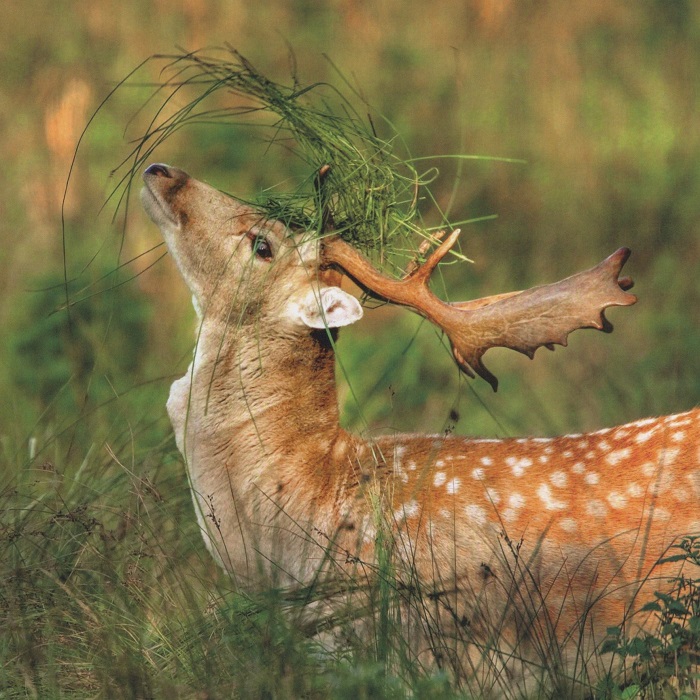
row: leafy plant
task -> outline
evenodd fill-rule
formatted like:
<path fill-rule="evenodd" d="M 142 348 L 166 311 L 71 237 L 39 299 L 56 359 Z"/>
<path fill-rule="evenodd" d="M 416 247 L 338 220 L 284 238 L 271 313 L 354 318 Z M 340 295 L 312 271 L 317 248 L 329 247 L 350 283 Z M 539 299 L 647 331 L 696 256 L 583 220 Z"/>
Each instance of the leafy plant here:
<path fill-rule="evenodd" d="M 688 536 L 673 547 L 679 551 L 663 559 L 660 563 L 686 562 L 689 572 L 676 579 L 674 588 L 669 593 L 655 592 L 655 599 L 642 606 L 641 612 L 654 612 L 659 622 L 657 632 L 629 638 L 625 636 L 621 627 L 609 628 L 609 637 L 603 645 L 602 651 L 614 654 L 630 662 L 628 666 L 630 682 L 622 688 L 609 678 L 605 679 L 600 687 L 606 697 L 625 699 L 652 697 L 671 697 L 688 700 L 698 697 L 700 690 L 700 536 Z"/>

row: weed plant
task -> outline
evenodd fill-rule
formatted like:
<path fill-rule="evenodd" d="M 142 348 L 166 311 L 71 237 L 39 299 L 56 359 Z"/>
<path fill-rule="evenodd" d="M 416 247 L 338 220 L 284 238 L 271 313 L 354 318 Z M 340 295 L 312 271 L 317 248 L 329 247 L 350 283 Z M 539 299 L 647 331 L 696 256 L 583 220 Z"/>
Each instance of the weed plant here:
<path fill-rule="evenodd" d="M 622 686 L 614 679 L 606 678 L 599 685 L 599 692 L 613 698 L 656 697 L 675 697 L 681 700 L 691 700 L 700 696 L 700 536 L 688 536 L 673 547 L 674 553 L 664 558 L 662 562 L 684 562 L 685 570 L 669 593 L 656 592 L 654 600 L 648 601 L 639 612 L 655 612 L 658 619 L 658 628 L 655 634 L 646 634 L 631 638 L 627 637 L 622 626 L 611 627 L 602 651 L 615 654 L 627 662 L 627 683 Z"/>

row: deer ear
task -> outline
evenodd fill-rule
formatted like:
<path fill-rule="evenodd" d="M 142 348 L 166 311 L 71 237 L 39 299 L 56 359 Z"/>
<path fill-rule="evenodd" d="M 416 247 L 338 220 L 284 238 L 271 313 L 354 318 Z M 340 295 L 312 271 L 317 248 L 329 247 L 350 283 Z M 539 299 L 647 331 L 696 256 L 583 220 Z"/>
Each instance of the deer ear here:
<path fill-rule="evenodd" d="M 320 289 L 311 289 L 304 295 L 291 301 L 287 309 L 289 318 L 308 327 L 317 329 L 342 327 L 353 323 L 363 317 L 363 310 L 357 299 L 337 287 L 324 287 Z"/>

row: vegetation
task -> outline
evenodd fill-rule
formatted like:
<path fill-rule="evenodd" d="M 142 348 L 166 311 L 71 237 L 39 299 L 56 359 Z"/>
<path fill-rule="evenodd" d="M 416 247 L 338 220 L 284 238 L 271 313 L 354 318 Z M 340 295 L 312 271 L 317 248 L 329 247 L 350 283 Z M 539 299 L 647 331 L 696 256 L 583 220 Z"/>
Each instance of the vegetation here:
<path fill-rule="evenodd" d="M 133 2 L 116 13 L 105 0 L 79 4 L 11 7 L 0 29 L 8 60 L 0 101 L 4 186 L 0 194 L 2 279 L 0 373 L 4 400 L 0 413 L 0 697 L 203 697 L 338 698 L 469 697 L 448 679 L 408 662 L 389 626 L 378 631 L 375 644 L 328 656 L 295 620 L 300 604 L 272 594 L 251 599 L 235 592 L 204 551 L 164 408 L 170 382 L 185 369 L 191 349 L 191 311 L 181 284 L 124 176 L 154 159 L 169 162 L 240 196 L 260 197 L 295 221 L 318 214 L 311 178 L 318 164 L 332 159 L 320 149 L 311 160 L 270 144 L 255 113 L 241 120 L 202 118 L 143 143 L 129 141 L 172 119 L 191 101 L 176 87 L 172 59 L 142 62 L 150 56 L 231 43 L 290 94 L 307 85 L 358 125 L 353 144 L 375 144 L 363 177 L 401 170 L 369 207 L 364 245 L 373 244 L 376 220 L 384 242 L 403 226 L 433 228 L 465 220 L 462 252 L 476 262 L 444 267 L 444 287 L 454 299 L 478 296 L 556 279 L 588 266 L 624 243 L 635 251 L 629 266 L 642 301 L 633 309 L 610 314 L 617 327 L 611 338 L 578 334 L 570 348 L 529 361 L 504 355 L 491 364 L 501 380 L 500 394 L 460 378 L 438 335 L 405 312 L 377 308 L 360 327 L 344 331 L 340 344 L 345 425 L 496 435 L 572 432 L 696 405 L 700 394 L 700 206 L 700 132 L 697 128 L 700 10 L 693 2 L 595 0 L 587 3 L 438 0 L 430 4 L 301 3 L 186 0 L 169 3 Z M 689 560 L 689 575 L 674 598 L 651 601 L 661 620 L 658 636 L 627 640 L 622 629 L 612 629 L 608 649 L 629 661 L 628 679 L 606 678 L 594 692 L 598 697 L 681 697 L 697 691 L 697 540 L 678 553 Z M 170 81 L 158 122 L 150 123 L 153 85 Z M 413 184 L 429 180 L 431 195 L 413 202 Z M 341 227 L 359 208 L 336 203 Z M 206 84 L 185 87 L 206 90 L 219 80 L 213 66 Z M 351 98 L 346 112 L 339 108 L 338 89 Z"/>
<path fill-rule="evenodd" d="M 598 686 L 599 694 L 616 698 L 628 698 L 649 696 L 678 697 L 687 700 L 697 697 L 698 685 L 700 678 L 698 653 L 700 649 L 700 536 L 689 536 L 673 547 L 677 552 L 665 558 L 664 562 L 681 561 L 688 566 L 688 571 L 676 581 L 676 588 L 670 593 L 656 592 L 656 600 L 648 601 L 641 611 L 655 611 L 659 620 L 658 633 L 627 638 L 620 627 L 612 627 L 602 650 L 613 653 L 629 661 L 629 679 L 623 689 L 609 678 L 604 679 Z"/>
<path fill-rule="evenodd" d="M 391 140 L 380 139 L 373 130 L 371 116 L 363 118 L 355 111 L 351 102 L 339 92 L 324 84 L 301 85 L 295 75 L 291 86 L 279 85 L 263 75 L 238 51 L 231 47 L 208 54 L 200 52 L 155 58 L 167 62 L 161 91 L 166 93 L 163 103 L 158 105 L 147 132 L 134 148 L 124 180 L 128 189 L 135 174 L 139 174 L 151 161 L 152 153 L 176 132 L 190 125 L 252 127 L 269 139 L 271 147 L 281 145 L 302 160 L 310 174 L 309 183 L 289 193 L 267 190 L 257 203 L 272 219 L 282 219 L 292 228 L 323 232 L 328 223 L 322 220 L 332 210 L 335 231 L 359 247 L 371 250 L 384 247 L 395 236 L 415 229 L 416 207 L 423 182 L 409 161 L 400 161 L 394 153 Z M 164 118 L 163 111 L 177 100 L 178 105 Z M 339 104 L 333 109 L 329 97 Z"/>

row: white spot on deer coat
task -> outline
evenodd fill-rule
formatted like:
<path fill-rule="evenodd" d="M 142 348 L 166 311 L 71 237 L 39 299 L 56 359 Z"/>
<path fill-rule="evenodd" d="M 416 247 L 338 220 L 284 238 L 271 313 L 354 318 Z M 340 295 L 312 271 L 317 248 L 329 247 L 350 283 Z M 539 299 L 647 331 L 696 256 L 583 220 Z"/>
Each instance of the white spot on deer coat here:
<path fill-rule="evenodd" d="M 687 475 L 687 479 L 691 484 L 691 488 L 695 491 L 696 497 L 700 497 L 700 470 L 697 470 Z"/>
<path fill-rule="evenodd" d="M 566 502 L 554 498 L 548 484 L 542 483 L 537 490 L 537 494 L 547 510 L 561 510 L 566 508 L 567 506 Z"/>
<path fill-rule="evenodd" d="M 455 477 L 448 481 L 446 486 L 446 490 L 448 494 L 453 495 L 457 493 L 459 489 L 461 484 L 461 479 Z"/>
<path fill-rule="evenodd" d="M 486 520 L 486 513 L 483 507 L 475 504 L 471 504 L 466 506 L 465 506 L 464 510 L 467 517 L 475 523 L 479 525 L 485 524 Z"/>
<path fill-rule="evenodd" d="M 607 500 L 613 509 L 619 510 L 625 507 L 627 503 L 627 499 L 625 495 L 615 491 L 613 491 L 607 496 Z"/>
<path fill-rule="evenodd" d="M 669 448 L 660 450 L 658 456 L 660 464 L 665 465 L 669 465 L 673 463 L 681 452 L 680 448 Z"/>
<path fill-rule="evenodd" d="M 396 511 L 401 514 L 399 515 L 406 518 L 412 518 L 418 515 L 420 507 L 418 502 L 415 500 L 411 500 L 405 503 Z"/>
<path fill-rule="evenodd" d="M 506 458 L 505 462 L 511 469 L 514 476 L 518 477 L 522 476 L 526 469 L 532 465 L 532 459 L 525 457 L 519 457 L 511 456 Z"/>
<path fill-rule="evenodd" d="M 493 465 L 493 459 L 489 457 L 485 456 L 480 459 L 481 463 L 485 466 L 489 466 Z"/>
<path fill-rule="evenodd" d="M 636 483 L 632 483 L 627 486 L 627 492 L 631 497 L 636 498 L 640 497 L 643 493 L 643 489 Z"/>
<path fill-rule="evenodd" d="M 484 480 L 485 478 L 485 470 L 482 468 L 474 468 L 471 473 L 472 478 L 476 480 Z"/>
<path fill-rule="evenodd" d="M 587 502 L 586 508 L 586 512 L 590 515 L 597 517 L 602 517 L 606 515 L 607 510 L 604 503 L 597 499 L 593 499 Z"/>
<path fill-rule="evenodd" d="M 496 490 L 492 488 L 487 488 L 486 493 L 487 497 L 492 504 L 498 504 L 501 500 L 500 494 Z"/>
<path fill-rule="evenodd" d="M 631 454 L 631 448 L 622 448 L 609 453 L 606 457 L 606 460 L 610 465 L 615 466 L 624 460 L 628 459 Z"/>
<path fill-rule="evenodd" d="M 589 472 L 584 476 L 584 480 L 587 484 L 591 485 L 595 485 L 599 483 L 600 477 L 599 473 L 593 472 Z"/>
<path fill-rule="evenodd" d="M 435 473 L 433 483 L 435 487 L 439 487 L 443 485 L 447 480 L 447 476 L 445 472 L 439 471 Z"/>
<path fill-rule="evenodd" d="M 362 530 L 362 538 L 364 543 L 371 543 L 375 542 L 377 535 L 376 529 L 371 525 L 366 525 Z"/>
<path fill-rule="evenodd" d="M 652 429 L 638 433 L 634 438 L 636 443 L 641 444 L 650 440 L 656 431 L 656 428 L 652 428 Z"/>
<path fill-rule="evenodd" d="M 575 532 L 577 528 L 577 523 L 575 519 L 571 518 L 564 518 L 559 521 L 560 527 L 567 532 Z"/>
<path fill-rule="evenodd" d="M 577 474 L 581 474 L 585 473 L 585 467 L 584 463 L 580 462 L 576 462 L 576 463 L 572 465 L 571 470 L 572 472 Z"/>
<path fill-rule="evenodd" d="M 393 471 L 400 479 L 403 483 L 407 483 L 409 479 L 408 475 L 402 467 L 397 463 L 395 463 Z"/>
<path fill-rule="evenodd" d="M 508 504 L 512 509 L 517 510 L 521 508 L 525 505 L 525 499 L 520 493 L 514 493 L 509 496 L 508 500 Z"/>
<path fill-rule="evenodd" d="M 550 481 L 554 486 L 558 488 L 562 488 L 566 486 L 568 479 L 568 477 L 566 473 L 562 471 L 554 471 L 550 476 Z"/>
<path fill-rule="evenodd" d="M 499 512 L 501 519 L 506 522 L 511 522 L 515 520 L 517 516 L 517 514 L 515 510 L 511 508 L 506 508 Z"/>
<path fill-rule="evenodd" d="M 680 502 L 686 502 L 689 500 L 690 494 L 688 490 L 684 489 L 677 489 L 673 491 L 674 498 Z"/>
<path fill-rule="evenodd" d="M 666 421 L 669 426 L 674 428 L 679 427 L 684 427 L 692 424 L 692 419 L 684 414 L 679 414 L 666 417 Z"/>

